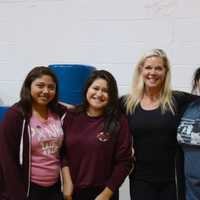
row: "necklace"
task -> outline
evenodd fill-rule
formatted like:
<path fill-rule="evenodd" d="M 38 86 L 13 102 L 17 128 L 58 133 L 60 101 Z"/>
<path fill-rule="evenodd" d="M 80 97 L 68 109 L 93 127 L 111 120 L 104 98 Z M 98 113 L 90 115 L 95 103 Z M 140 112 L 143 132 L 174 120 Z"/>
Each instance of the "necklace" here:
<path fill-rule="evenodd" d="M 148 99 L 142 99 L 142 101 L 140 103 L 141 107 L 147 110 L 152 110 L 158 108 L 160 105 L 160 98 L 152 101 L 151 101 Z"/>
<path fill-rule="evenodd" d="M 92 113 L 88 111 L 86 111 L 87 116 L 92 117 L 97 117 L 101 116 L 101 113 Z"/>

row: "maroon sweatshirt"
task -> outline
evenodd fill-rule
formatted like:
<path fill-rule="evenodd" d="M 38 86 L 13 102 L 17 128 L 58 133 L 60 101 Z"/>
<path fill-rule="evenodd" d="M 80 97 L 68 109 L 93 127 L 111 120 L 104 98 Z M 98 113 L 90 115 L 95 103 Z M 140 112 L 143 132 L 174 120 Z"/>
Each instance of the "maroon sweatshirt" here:
<path fill-rule="evenodd" d="M 131 136 L 129 131 L 127 121 L 123 115 L 120 120 L 120 129 L 115 136 L 110 136 L 102 132 L 103 125 L 104 121 L 104 117 L 90 117 L 83 113 L 76 113 L 72 112 L 69 112 L 64 121 L 64 129 L 67 131 L 65 135 L 66 158 L 70 170 L 75 191 L 83 188 L 92 187 L 99 187 L 103 189 L 104 187 L 108 187 L 114 192 L 122 184 L 124 180 L 131 170 L 132 164 L 131 155 L 132 157 L 132 147 Z"/>
<path fill-rule="evenodd" d="M 31 152 L 30 147 L 31 147 L 30 143 L 29 120 L 23 117 L 22 113 L 18 104 L 13 105 L 6 114 L 3 121 L 0 126 L 0 200 L 26 200 L 29 192 L 30 180 L 30 160 Z M 61 117 L 65 111 L 64 107 L 60 106 L 60 111 Z"/>

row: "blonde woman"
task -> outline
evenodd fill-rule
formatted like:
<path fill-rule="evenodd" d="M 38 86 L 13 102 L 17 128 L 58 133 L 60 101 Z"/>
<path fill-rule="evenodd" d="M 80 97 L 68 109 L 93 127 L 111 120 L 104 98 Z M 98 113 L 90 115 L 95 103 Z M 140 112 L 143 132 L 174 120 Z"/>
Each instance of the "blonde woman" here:
<path fill-rule="evenodd" d="M 133 138 L 135 153 L 136 164 L 133 176 L 130 181 L 131 198 L 135 200 L 176 200 L 178 195 L 175 178 L 175 154 L 177 150 L 176 132 L 180 117 L 185 105 L 192 101 L 196 97 L 186 93 L 172 91 L 170 83 L 171 73 L 169 61 L 165 52 L 160 49 L 153 49 L 145 54 L 136 65 L 130 94 L 123 98 L 123 102 L 128 116 L 129 126 L 131 130 Z"/>

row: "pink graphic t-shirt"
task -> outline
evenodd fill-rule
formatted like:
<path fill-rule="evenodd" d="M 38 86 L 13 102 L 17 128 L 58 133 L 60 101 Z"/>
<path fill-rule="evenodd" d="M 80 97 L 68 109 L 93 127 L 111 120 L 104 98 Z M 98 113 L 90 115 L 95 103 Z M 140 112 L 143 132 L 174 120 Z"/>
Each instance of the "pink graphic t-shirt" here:
<path fill-rule="evenodd" d="M 31 142 L 31 182 L 35 183 L 41 186 L 50 186 L 57 182 L 60 172 L 60 157 L 59 153 L 63 140 L 63 132 L 60 119 L 58 116 L 49 112 L 48 119 L 44 122 L 42 122 L 33 115 L 30 120 L 31 134 L 32 141 Z"/>

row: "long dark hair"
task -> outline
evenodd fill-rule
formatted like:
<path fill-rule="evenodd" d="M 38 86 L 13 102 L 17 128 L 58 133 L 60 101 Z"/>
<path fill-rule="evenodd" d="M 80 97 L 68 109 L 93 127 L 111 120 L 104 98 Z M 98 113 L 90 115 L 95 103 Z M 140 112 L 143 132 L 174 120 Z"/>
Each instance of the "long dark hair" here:
<path fill-rule="evenodd" d="M 196 69 L 193 76 L 192 83 L 192 88 L 191 93 L 195 94 L 199 94 L 200 90 L 198 87 L 198 83 L 200 79 L 200 67 Z"/>
<path fill-rule="evenodd" d="M 41 77 L 41 76 L 46 75 L 51 76 L 56 85 L 56 89 L 55 96 L 52 100 L 53 101 L 49 102 L 48 107 L 50 109 L 54 112 L 57 113 L 58 111 L 58 107 L 57 109 L 58 103 L 58 81 L 56 76 L 48 67 L 44 66 L 38 66 L 36 67 L 35 67 L 29 72 L 24 81 L 21 89 L 20 96 L 20 102 L 19 102 L 23 113 L 25 117 L 30 117 L 30 116 L 32 113 L 32 102 L 31 89 L 31 85 L 34 80 Z"/>
<path fill-rule="evenodd" d="M 104 110 L 103 115 L 105 118 L 103 131 L 108 133 L 110 134 L 114 134 L 118 131 L 120 126 L 119 123 L 119 119 L 121 115 L 121 113 L 119 107 L 118 92 L 117 83 L 115 79 L 111 73 L 105 70 L 97 70 L 93 72 L 87 81 L 84 89 L 83 98 L 83 103 L 80 105 L 76 107 L 76 111 L 81 112 L 85 112 L 86 114 L 89 105 L 86 97 L 88 89 L 94 81 L 98 79 L 102 79 L 106 81 L 108 86 L 108 97 L 109 95 L 108 103 L 105 107 Z"/>

